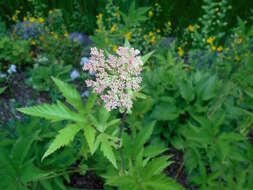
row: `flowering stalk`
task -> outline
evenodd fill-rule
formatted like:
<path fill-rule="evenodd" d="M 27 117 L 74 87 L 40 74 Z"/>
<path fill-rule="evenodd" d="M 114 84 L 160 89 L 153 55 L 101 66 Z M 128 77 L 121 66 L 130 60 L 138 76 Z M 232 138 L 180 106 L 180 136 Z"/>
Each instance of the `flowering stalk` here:
<path fill-rule="evenodd" d="M 139 90 L 142 79 L 140 75 L 142 68 L 143 63 L 139 55 L 140 51 L 133 48 L 123 47 L 119 47 L 116 52 L 116 55 L 107 54 L 107 58 L 104 54 L 104 51 L 96 48 L 91 48 L 91 56 L 87 64 L 83 65 L 83 69 L 91 73 L 95 73 L 95 80 L 86 80 L 86 85 L 93 88 L 93 92 L 99 95 L 105 104 L 105 108 L 109 111 L 118 108 L 122 114 L 126 109 L 129 113 L 133 104 L 132 100 L 134 92 Z"/>

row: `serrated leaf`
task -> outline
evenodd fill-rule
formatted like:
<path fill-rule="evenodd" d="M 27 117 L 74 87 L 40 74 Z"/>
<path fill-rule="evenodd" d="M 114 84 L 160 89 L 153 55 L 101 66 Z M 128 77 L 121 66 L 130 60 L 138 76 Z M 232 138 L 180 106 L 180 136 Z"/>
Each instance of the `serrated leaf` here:
<path fill-rule="evenodd" d="M 106 136 L 102 134 L 101 139 L 101 144 L 100 148 L 104 155 L 113 165 L 116 169 L 118 168 L 117 165 L 115 156 L 112 148 L 109 141 Z"/>
<path fill-rule="evenodd" d="M 78 110 L 83 107 L 81 106 L 83 105 L 81 97 L 77 90 L 68 84 L 56 78 L 52 77 L 52 79 L 62 94 L 66 99 L 66 101 L 70 104 L 75 108 Z"/>
<path fill-rule="evenodd" d="M 151 57 L 154 52 L 155 51 L 152 51 L 143 56 L 141 56 L 141 59 L 143 63 L 144 65 L 150 57 Z"/>
<path fill-rule="evenodd" d="M 84 122 L 85 120 L 85 119 L 76 113 L 72 111 L 62 103 L 59 101 L 58 100 L 57 104 L 51 104 L 53 105 L 48 104 L 44 104 L 36 106 L 33 106 L 25 108 L 18 108 L 17 110 L 23 113 L 33 116 L 35 116 L 51 120 L 52 121 L 70 120 L 78 122 Z"/>
<path fill-rule="evenodd" d="M 44 155 L 43 154 L 42 160 L 46 158 L 48 156 L 53 153 L 58 149 L 69 144 L 73 140 L 75 136 L 82 127 L 72 124 L 70 124 L 65 127 L 66 128 L 61 129 L 53 141 L 50 145 L 48 149 Z"/>
<path fill-rule="evenodd" d="M 88 125 L 83 128 L 84 130 L 84 135 L 88 144 L 88 145 L 90 149 L 91 154 L 94 154 L 95 150 L 94 147 L 96 130 L 90 126 Z"/>

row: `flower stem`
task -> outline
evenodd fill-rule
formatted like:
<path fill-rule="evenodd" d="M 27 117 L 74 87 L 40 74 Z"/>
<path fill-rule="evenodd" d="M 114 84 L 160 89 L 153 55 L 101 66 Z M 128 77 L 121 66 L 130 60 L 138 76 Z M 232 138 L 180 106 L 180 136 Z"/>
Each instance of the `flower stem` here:
<path fill-rule="evenodd" d="M 120 127 L 119 136 L 118 136 L 120 140 L 122 138 L 123 130 L 125 124 L 126 118 L 126 114 L 127 112 L 125 111 L 122 116 L 121 123 Z M 120 153 L 121 165 L 122 172 L 124 173 L 125 167 L 123 152 L 122 147 L 120 147 L 119 152 Z"/>

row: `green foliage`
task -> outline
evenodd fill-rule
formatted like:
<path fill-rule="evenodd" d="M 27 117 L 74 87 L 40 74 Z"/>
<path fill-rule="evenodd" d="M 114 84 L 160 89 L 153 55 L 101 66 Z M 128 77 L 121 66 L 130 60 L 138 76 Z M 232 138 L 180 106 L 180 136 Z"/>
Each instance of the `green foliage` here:
<path fill-rule="evenodd" d="M 163 174 L 163 170 L 173 162 L 169 161 L 171 157 L 170 155 L 158 156 L 166 150 L 165 146 L 161 146 L 154 144 L 143 146 L 147 143 L 151 136 L 155 124 L 154 122 L 143 126 L 143 129 L 137 133 L 136 137 L 125 134 L 123 138 L 124 146 L 123 150 L 124 154 L 125 163 L 127 163 L 126 170 L 123 174 L 114 173 L 114 175 L 110 174 L 105 175 L 106 180 L 106 184 L 118 187 L 119 190 L 135 189 L 136 190 L 141 189 L 150 190 L 148 189 L 159 190 L 179 190 L 184 189 L 174 181 L 167 177 Z"/>
<path fill-rule="evenodd" d="M 90 148 L 90 152 L 93 154 L 100 145 L 101 150 L 108 159 L 117 168 L 115 157 L 114 159 L 112 147 L 116 147 L 117 138 L 111 135 L 106 133 L 106 129 L 111 126 L 116 124 L 116 122 L 112 121 L 107 124 L 107 120 L 109 119 L 110 115 L 104 108 L 100 108 L 99 113 L 99 118 L 97 119 L 93 116 L 92 112 L 92 108 L 95 103 L 95 99 L 94 95 L 90 95 L 85 105 L 81 102 L 81 98 L 75 89 L 69 85 L 59 80 L 60 79 L 53 78 L 53 80 L 69 104 L 74 106 L 78 110 L 73 110 L 69 108 L 63 103 L 59 101 L 55 104 L 50 105 L 46 104 L 24 108 L 17 109 L 21 112 L 33 116 L 41 117 L 50 120 L 54 122 L 59 121 L 65 120 L 70 123 L 63 129 L 58 134 L 43 157 L 44 158 L 55 152 L 59 148 L 64 146 L 69 145 L 76 135 L 78 131 L 83 130 L 84 133 L 89 133 L 84 135 L 88 144 Z M 90 129 L 94 127 L 94 130 Z"/>
<path fill-rule="evenodd" d="M 14 138 L 9 136 L 14 134 L 11 134 L 3 130 L 0 131 L 0 136 L 6 140 L 0 143 L 0 161 L 1 170 L 0 175 L 1 179 L 0 186 L 1 189 L 16 190 L 26 190 L 30 189 L 37 190 L 41 189 L 44 190 L 59 189 L 64 190 L 68 189 L 64 186 L 63 181 L 64 181 L 62 175 L 65 175 L 65 179 L 69 178 L 62 172 L 69 169 L 68 168 L 76 159 L 71 149 L 65 150 L 63 154 L 60 154 L 51 159 L 47 162 L 41 163 L 39 158 L 46 147 L 47 143 L 47 139 L 54 134 L 54 132 L 51 127 L 48 123 L 43 123 L 43 127 L 38 120 L 33 120 L 25 125 L 16 122 L 16 133 Z"/>
<path fill-rule="evenodd" d="M 29 47 L 29 42 L 24 40 L 17 40 L 7 36 L 5 36 L 0 38 L 0 70 L 4 72 L 8 69 L 11 64 L 14 64 L 18 66 L 24 66 L 31 63 L 32 60 L 30 56 Z"/>

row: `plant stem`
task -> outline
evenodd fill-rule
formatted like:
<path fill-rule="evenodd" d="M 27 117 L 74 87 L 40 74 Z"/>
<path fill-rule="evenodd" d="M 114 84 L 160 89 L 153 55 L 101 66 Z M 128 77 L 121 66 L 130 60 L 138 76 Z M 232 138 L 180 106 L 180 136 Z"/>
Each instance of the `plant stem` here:
<path fill-rule="evenodd" d="M 125 111 L 122 116 L 120 128 L 119 134 L 118 138 L 120 139 L 122 138 L 123 130 L 125 124 L 126 118 L 126 114 L 127 112 Z M 125 167 L 123 152 L 122 148 L 122 146 L 119 150 L 121 162 L 121 168 L 123 173 L 124 173 Z"/>

